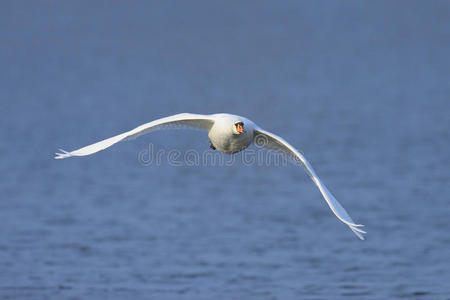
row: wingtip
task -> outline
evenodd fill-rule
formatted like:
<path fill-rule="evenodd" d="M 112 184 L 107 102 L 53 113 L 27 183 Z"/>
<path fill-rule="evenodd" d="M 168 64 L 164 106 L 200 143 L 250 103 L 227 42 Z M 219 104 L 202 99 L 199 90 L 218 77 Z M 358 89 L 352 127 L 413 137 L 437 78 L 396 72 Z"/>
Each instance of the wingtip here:
<path fill-rule="evenodd" d="M 367 232 L 359 228 L 358 228 L 351 226 L 352 229 L 361 233 L 366 234 Z"/>
<path fill-rule="evenodd" d="M 349 226 L 350 228 L 360 240 L 365 240 L 365 238 L 363 234 L 366 234 L 367 232 L 361 229 L 351 226 Z"/>
<path fill-rule="evenodd" d="M 54 159 L 62 159 L 72 156 L 71 153 L 62 149 L 57 149 L 63 153 L 56 152 L 55 155 Z"/>

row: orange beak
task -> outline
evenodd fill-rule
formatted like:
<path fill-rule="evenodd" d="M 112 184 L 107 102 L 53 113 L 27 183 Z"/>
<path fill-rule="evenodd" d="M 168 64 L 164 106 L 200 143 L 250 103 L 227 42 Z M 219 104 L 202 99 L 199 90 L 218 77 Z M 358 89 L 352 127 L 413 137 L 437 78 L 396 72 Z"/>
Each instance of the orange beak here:
<path fill-rule="evenodd" d="M 243 126 L 241 124 L 237 124 L 237 129 L 236 127 L 237 132 L 242 133 L 244 130 Z"/>

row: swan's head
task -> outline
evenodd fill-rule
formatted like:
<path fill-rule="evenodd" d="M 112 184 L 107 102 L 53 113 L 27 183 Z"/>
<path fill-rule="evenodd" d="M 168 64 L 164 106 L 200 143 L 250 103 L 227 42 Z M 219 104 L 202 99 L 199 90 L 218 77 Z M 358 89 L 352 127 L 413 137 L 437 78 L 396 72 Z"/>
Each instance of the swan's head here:
<path fill-rule="evenodd" d="M 235 122 L 233 126 L 233 133 L 236 134 L 240 134 L 245 133 L 244 127 L 244 123 L 240 121 L 236 122 Z"/>

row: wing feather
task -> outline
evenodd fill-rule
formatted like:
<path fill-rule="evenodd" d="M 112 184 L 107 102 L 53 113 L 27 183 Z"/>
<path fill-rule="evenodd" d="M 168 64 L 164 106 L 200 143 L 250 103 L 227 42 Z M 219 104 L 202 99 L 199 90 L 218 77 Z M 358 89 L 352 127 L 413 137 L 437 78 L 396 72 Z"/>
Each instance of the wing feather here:
<path fill-rule="evenodd" d="M 255 130 L 254 140 L 257 144 L 266 148 L 274 150 L 281 151 L 291 157 L 300 162 L 304 167 L 309 175 L 320 191 L 323 197 L 332 211 L 338 219 L 350 227 L 350 228 L 362 241 L 364 238 L 362 234 L 367 233 L 358 227 L 364 226 L 363 225 L 355 223 L 340 203 L 335 198 L 323 183 L 317 175 L 315 171 L 306 159 L 303 154 L 298 151 L 281 137 L 259 128 Z"/>
<path fill-rule="evenodd" d="M 135 138 L 141 135 L 157 130 L 175 128 L 196 128 L 208 130 L 211 128 L 214 123 L 214 119 L 212 116 L 186 113 L 179 114 L 159 119 L 150 122 L 139 126 L 136 128 L 126 132 L 101 141 L 70 152 L 60 149 L 61 153 L 56 153 L 55 159 L 62 159 L 73 156 L 84 156 L 92 154 L 105 149 L 121 141 Z"/>

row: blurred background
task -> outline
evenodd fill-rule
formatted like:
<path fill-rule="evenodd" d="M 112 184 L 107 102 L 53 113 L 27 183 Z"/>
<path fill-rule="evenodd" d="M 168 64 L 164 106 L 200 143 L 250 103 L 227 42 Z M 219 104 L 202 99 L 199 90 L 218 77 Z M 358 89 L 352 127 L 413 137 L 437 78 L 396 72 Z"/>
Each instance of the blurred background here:
<path fill-rule="evenodd" d="M 0 1 L 0 171 L 0 299 L 358 299 L 450 299 L 450 173 L 450 108 L 450 2 L 444 1 L 8 1 Z M 88 157 L 55 161 L 52 154 L 59 148 L 71 150 L 117 134 L 154 119 L 182 112 L 205 113 L 228 112 L 248 117 L 262 127 L 280 135 L 304 153 L 324 181 L 357 223 L 366 224 L 367 240 L 361 241 L 334 216 L 302 168 L 241 164 L 237 153 L 236 163 L 226 167 L 153 165 L 142 166 L 136 156 L 151 143 L 156 149 L 205 150 L 209 146 L 206 134 L 198 131 L 159 131 Z"/>

